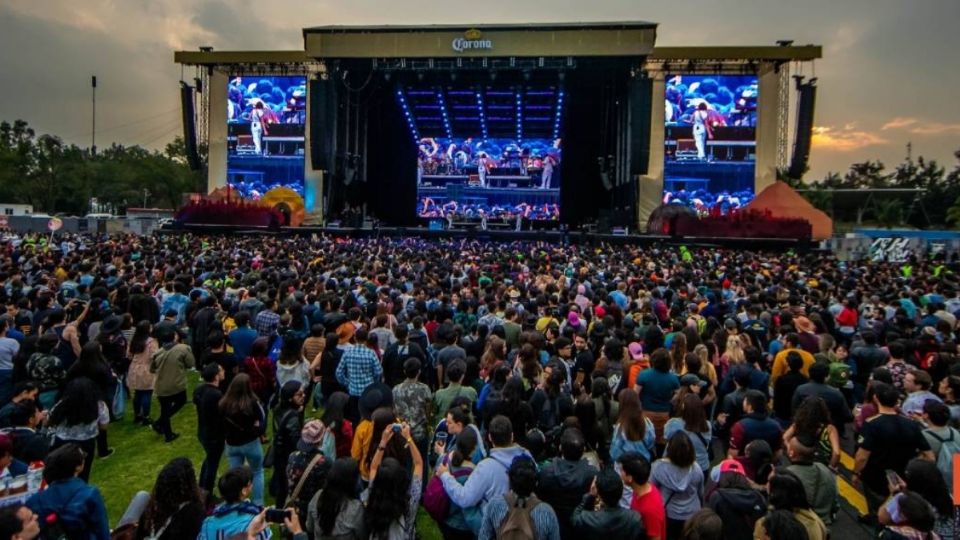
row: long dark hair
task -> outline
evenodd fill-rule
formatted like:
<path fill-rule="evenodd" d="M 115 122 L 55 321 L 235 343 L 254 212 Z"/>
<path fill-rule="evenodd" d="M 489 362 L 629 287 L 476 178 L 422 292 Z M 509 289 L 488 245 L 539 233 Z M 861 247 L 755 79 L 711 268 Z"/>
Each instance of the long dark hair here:
<path fill-rule="evenodd" d="M 79 377 L 67 383 L 58 403 L 53 408 L 50 418 L 50 425 L 58 425 L 73 426 L 92 423 L 99 418 L 99 404 L 101 391 L 91 379 L 84 377 Z"/>
<path fill-rule="evenodd" d="M 156 527 L 160 526 L 176 513 L 183 503 L 201 505 L 201 496 L 194 467 L 189 459 L 182 457 L 174 459 L 164 466 L 159 473 L 144 516 L 143 526 L 146 532 L 156 532 Z"/>
<path fill-rule="evenodd" d="M 451 453 L 450 464 L 456 467 L 460 467 L 465 461 L 469 461 L 477 446 L 479 441 L 475 430 L 470 428 L 465 427 L 456 437 L 456 449 Z"/>
<path fill-rule="evenodd" d="M 335 432 L 341 431 L 344 418 L 344 411 L 350 397 L 344 392 L 336 392 L 327 398 L 326 406 L 321 419 L 325 426 Z"/>
<path fill-rule="evenodd" d="M 373 425 L 372 435 L 365 460 L 366 464 L 369 466 L 378 447 L 384 430 L 391 429 L 391 425 L 396 422 L 396 415 L 393 409 L 389 407 L 382 407 L 377 409 L 372 413 L 371 418 Z M 388 444 L 384 456 L 398 457 L 402 455 L 402 451 L 399 447 L 403 437 L 393 436 Z"/>
<path fill-rule="evenodd" d="M 337 518 L 346 502 L 357 498 L 360 475 L 357 461 L 353 458 L 345 457 L 336 459 L 327 475 L 326 483 L 318 498 L 317 507 L 319 518 L 320 531 L 325 535 L 331 534 Z M 316 534 L 319 538 L 322 534 Z"/>
<path fill-rule="evenodd" d="M 388 457 L 383 460 L 371 485 L 364 517 L 372 538 L 385 538 L 390 526 L 405 515 L 409 506 L 409 491 L 411 480 L 410 474 L 397 459 Z"/>
<path fill-rule="evenodd" d="M 152 327 L 151 322 L 144 320 L 138 323 L 130 343 L 130 353 L 135 355 L 143 352 L 146 350 Z"/>
<path fill-rule="evenodd" d="M 244 373 L 240 373 L 233 378 L 224 395 L 218 403 L 219 412 L 224 416 L 229 417 L 240 413 L 254 411 L 258 402 L 258 398 L 251 388 L 249 375 Z"/>
<path fill-rule="evenodd" d="M 707 422 L 704 407 L 702 401 L 699 396 L 694 393 L 690 393 L 685 395 L 681 403 L 681 413 L 680 415 L 684 422 L 686 430 L 697 433 L 705 433 L 709 431 L 709 426 Z"/>
<path fill-rule="evenodd" d="M 630 388 L 626 388 L 621 391 L 618 396 L 619 407 L 619 416 L 618 421 L 621 430 L 626 439 L 630 441 L 641 441 L 645 438 L 646 432 L 646 419 L 643 413 L 641 402 L 636 392 Z"/>
<path fill-rule="evenodd" d="M 68 379 L 79 376 L 87 376 L 92 375 L 107 368 L 106 360 L 102 353 L 101 344 L 96 341 L 88 341 L 82 348 L 79 357 L 69 369 L 66 375 Z"/>
<path fill-rule="evenodd" d="M 904 478 L 908 489 L 919 494 L 933 506 L 941 516 L 951 516 L 953 511 L 953 505 L 948 488 L 942 474 L 935 463 L 919 458 L 914 458 L 907 465 Z"/>
<path fill-rule="evenodd" d="M 809 396 L 797 408 L 794 418 L 794 424 L 796 433 L 816 440 L 819 436 L 824 427 L 831 424 L 831 418 L 829 410 L 825 402 L 822 398 L 815 396 Z"/>
<path fill-rule="evenodd" d="M 774 474 L 769 481 L 769 503 L 774 509 L 783 510 L 787 510 L 792 512 L 798 509 L 810 509 L 810 504 L 806 496 L 806 492 L 803 484 L 797 476 L 785 468 L 780 467 L 775 470 Z"/>

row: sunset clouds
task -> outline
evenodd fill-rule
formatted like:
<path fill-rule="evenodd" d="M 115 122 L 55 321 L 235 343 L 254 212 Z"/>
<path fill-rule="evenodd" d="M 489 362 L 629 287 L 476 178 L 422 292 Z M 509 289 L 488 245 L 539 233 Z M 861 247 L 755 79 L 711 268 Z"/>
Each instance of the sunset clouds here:
<path fill-rule="evenodd" d="M 658 46 L 711 45 L 773 45 L 779 38 L 824 45 L 824 59 L 802 67 L 802 75 L 819 77 L 819 85 L 810 178 L 845 169 L 853 162 L 879 159 L 891 165 L 902 159 L 904 144 L 912 143 L 915 153 L 949 164 L 960 145 L 960 107 L 953 106 L 955 89 L 960 87 L 960 70 L 953 69 L 960 46 L 960 0 L 843 0 L 769 1 L 743 0 L 675 0 L 668 3 L 631 0 L 556 0 L 546 3 L 530 0 L 488 0 L 471 10 L 451 9 L 433 0 L 277 0 L 267 3 L 249 0 L 1 0 L 0 9 L 0 63 L 5 97 L 0 102 L 0 120 L 26 119 L 38 132 L 64 135 L 70 143 L 89 144 L 89 76 L 98 75 L 98 126 L 129 126 L 105 132 L 103 137 L 123 144 L 150 143 L 159 148 L 176 134 L 180 66 L 173 64 L 173 51 L 209 45 L 218 50 L 289 50 L 303 47 L 303 27 L 340 24 L 458 24 L 645 20 L 658 23 Z M 196 74 L 190 68 L 182 72 L 188 82 Z"/>

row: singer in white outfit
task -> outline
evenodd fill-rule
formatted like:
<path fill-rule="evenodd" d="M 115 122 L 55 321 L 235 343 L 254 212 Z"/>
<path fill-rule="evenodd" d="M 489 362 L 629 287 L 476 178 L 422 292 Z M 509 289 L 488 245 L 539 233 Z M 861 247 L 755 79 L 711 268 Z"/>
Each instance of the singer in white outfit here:
<path fill-rule="evenodd" d="M 263 154 L 263 136 L 267 134 L 264 105 L 262 101 L 258 101 L 250 115 L 251 123 L 251 132 L 255 148 L 256 154 Z"/>
<path fill-rule="evenodd" d="M 701 101 L 693 115 L 693 134 L 697 151 L 698 160 L 706 160 L 706 148 L 708 138 L 712 138 L 710 131 L 708 120 L 709 116 L 707 104 Z"/>

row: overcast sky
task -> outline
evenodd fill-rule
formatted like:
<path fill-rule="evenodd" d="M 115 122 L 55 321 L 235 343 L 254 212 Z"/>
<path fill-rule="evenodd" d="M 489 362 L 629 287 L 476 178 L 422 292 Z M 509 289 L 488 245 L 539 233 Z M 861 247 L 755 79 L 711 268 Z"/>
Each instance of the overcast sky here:
<path fill-rule="evenodd" d="M 471 3 L 404 0 L 271 1 L 111 0 L 1 0 L 0 5 L 0 66 L 4 91 L 0 106 L 0 120 L 26 119 L 39 133 L 57 133 L 72 143 L 90 144 L 90 74 L 98 75 L 98 147 L 113 142 L 161 147 L 180 131 L 178 83 L 182 70 L 173 63 L 173 50 L 209 45 L 219 50 L 259 50 L 302 49 L 302 27 L 332 24 L 379 24 L 541 22 L 559 21 L 642 20 L 659 23 L 657 45 L 766 45 L 783 38 L 824 45 L 824 58 L 814 65 L 819 87 L 811 178 L 818 178 L 828 171 L 845 171 L 851 162 L 880 158 L 890 166 L 904 158 L 908 141 L 915 152 L 953 167 L 953 152 L 960 148 L 960 108 L 956 94 L 960 86 L 960 0 L 677 0 L 654 2 L 643 0 L 489 0 Z"/>

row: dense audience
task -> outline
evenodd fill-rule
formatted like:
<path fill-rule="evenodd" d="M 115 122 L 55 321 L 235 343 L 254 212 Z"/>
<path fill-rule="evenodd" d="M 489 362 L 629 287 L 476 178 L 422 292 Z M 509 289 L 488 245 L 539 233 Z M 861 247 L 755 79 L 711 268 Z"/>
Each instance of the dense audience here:
<path fill-rule="evenodd" d="M 268 539 L 277 533 L 297 539 L 412 539 L 431 518 L 445 538 L 826 539 L 839 516 L 838 476 L 864 494 L 869 512 L 860 518 L 883 538 L 956 538 L 951 461 L 960 450 L 960 366 L 956 338 L 960 301 L 960 264 L 940 258 L 895 263 L 840 263 L 829 254 L 766 253 L 712 249 L 447 240 L 165 236 L 67 236 L 52 244 L 44 237 L 6 235 L 0 244 L 0 476 L 9 502 L 0 511 L 0 538 L 111 538 L 131 538 Z M 159 445 L 197 436 L 200 452 L 171 461 L 158 472 L 153 490 L 136 495 L 119 521 L 110 522 L 100 489 L 88 482 L 98 460 L 115 455 L 108 443 L 109 425 L 119 421 L 153 427 Z M 197 415 L 197 434 L 173 431 L 182 414 Z M 23 478 L 29 483 L 26 497 L 10 498 Z"/>

